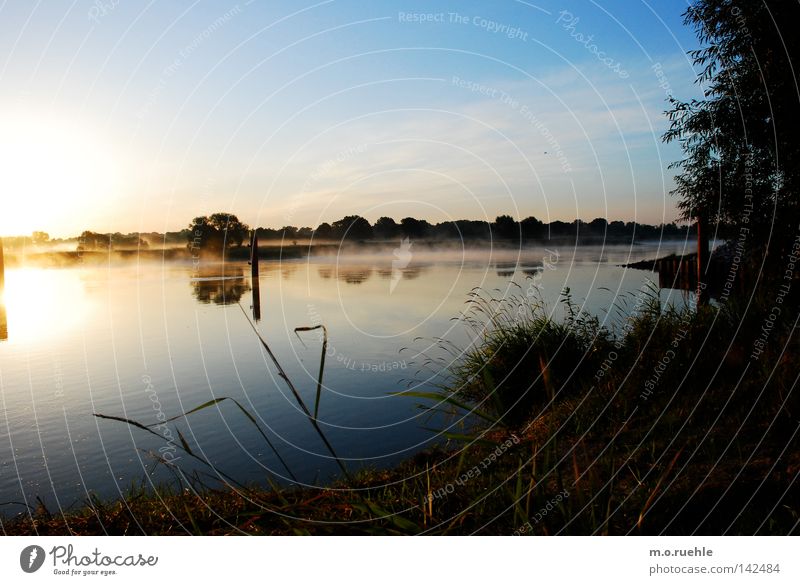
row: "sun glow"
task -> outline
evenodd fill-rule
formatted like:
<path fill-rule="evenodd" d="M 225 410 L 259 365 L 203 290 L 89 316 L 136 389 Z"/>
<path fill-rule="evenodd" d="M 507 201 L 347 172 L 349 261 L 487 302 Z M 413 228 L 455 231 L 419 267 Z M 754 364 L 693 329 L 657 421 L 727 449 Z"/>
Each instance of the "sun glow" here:
<path fill-rule="evenodd" d="M 0 118 L 0 191 L 2 195 L 0 211 L 0 235 L 28 235 L 36 229 L 63 235 L 74 235 L 73 230 L 79 229 L 109 207 L 119 188 L 117 164 L 107 145 L 85 125 L 52 118 L 14 115 Z"/>
<path fill-rule="evenodd" d="M 37 343 L 46 338 L 51 339 L 68 331 L 74 330 L 84 323 L 88 309 L 83 286 L 78 274 L 73 271 L 58 271 L 42 269 L 14 269 L 6 271 L 5 288 L 0 295 L 0 314 L 0 327 L 5 316 L 7 320 L 7 343 L 14 344 Z"/>

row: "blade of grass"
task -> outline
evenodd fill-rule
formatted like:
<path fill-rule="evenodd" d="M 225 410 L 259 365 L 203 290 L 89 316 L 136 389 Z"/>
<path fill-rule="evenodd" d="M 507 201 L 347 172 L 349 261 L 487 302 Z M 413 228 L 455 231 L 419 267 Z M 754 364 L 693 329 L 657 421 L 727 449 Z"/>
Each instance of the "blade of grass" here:
<path fill-rule="evenodd" d="M 231 400 L 255 427 L 281 463 L 289 475 L 295 483 L 299 483 L 297 479 L 283 458 L 282 458 L 277 449 L 264 432 L 253 415 L 241 404 L 235 399 L 228 397 L 222 397 L 213 399 L 182 414 L 168 419 L 163 422 L 171 422 L 188 416 L 192 414 L 218 404 L 226 400 Z M 165 423 L 157 423 L 152 425 L 148 425 L 148 427 L 154 427 Z"/>
<path fill-rule="evenodd" d="M 319 373 L 318 376 L 314 412 L 314 419 L 318 420 L 318 415 L 322 384 L 328 341 L 328 334 L 327 329 L 323 324 L 311 327 L 299 327 L 294 330 L 299 339 L 299 332 L 304 332 L 313 331 L 319 329 L 323 329 L 323 341 L 321 353 Z"/>
<path fill-rule="evenodd" d="M 238 304 L 245 318 L 278 371 L 278 375 L 282 378 L 292 393 L 298 404 L 307 417 L 329 451 L 348 480 L 353 480 L 344 464 L 338 456 L 332 446 L 314 418 L 297 390 L 269 346 L 261 335 L 254 323 L 251 321 L 247 313 L 241 303 Z"/>

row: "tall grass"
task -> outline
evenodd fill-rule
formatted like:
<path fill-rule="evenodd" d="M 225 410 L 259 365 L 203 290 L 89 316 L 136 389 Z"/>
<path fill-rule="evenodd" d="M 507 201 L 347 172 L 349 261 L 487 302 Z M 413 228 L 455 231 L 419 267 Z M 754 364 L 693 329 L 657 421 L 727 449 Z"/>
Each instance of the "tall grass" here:
<path fill-rule="evenodd" d="M 499 299 L 482 290 L 474 291 L 462 320 L 474 333 L 474 341 L 463 349 L 438 392 L 406 394 L 429 398 L 492 422 L 464 440 L 462 453 L 482 449 L 477 440 L 488 428 L 520 433 L 531 450 L 515 471 L 504 466 L 509 476 L 498 481 L 508 493 L 508 509 L 515 523 L 530 512 L 531 501 L 542 501 L 565 489 L 571 493 L 534 532 L 593 534 L 698 530 L 712 533 L 792 530 L 799 510 L 787 494 L 799 495 L 795 480 L 780 482 L 765 473 L 764 465 L 782 469 L 783 477 L 796 476 L 800 463 L 796 448 L 800 400 L 795 390 L 800 363 L 796 337 L 797 313 L 795 304 L 773 328 L 768 348 L 758 360 L 750 355 L 761 326 L 775 309 L 771 299 L 754 297 L 748 304 L 737 301 L 720 306 L 694 307 L 689 296 L 683 306 L 661 304 L 659 291 L 653 285 L 619 301 L 610 313 L 618 317 L 605 324 L 578 309 L 566 290 L 561 300 L 564 318 L 555 318 L 538 299 L 519 294 Z M 440 341 L 442 353 L 460 354 Z M 773 498 L 768 507 L 759 494 L 765 492 Z M 520 474 L 530 468 L 528 484 Z"/>

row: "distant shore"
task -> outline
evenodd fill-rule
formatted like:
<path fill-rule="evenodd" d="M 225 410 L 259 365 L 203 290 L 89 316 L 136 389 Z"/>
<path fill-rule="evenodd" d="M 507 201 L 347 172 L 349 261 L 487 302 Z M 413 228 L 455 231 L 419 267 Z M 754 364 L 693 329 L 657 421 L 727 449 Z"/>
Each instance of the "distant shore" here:
<path fill-rule="evenodd" d="M 26 265 L 42 267 L 69 267 L 85 264 L 91 265 L 136 262 L 190 262 L 201 260 L 205 262 L 236 261 L 248 261 L 251 256 L 250 246 L 228 248 L 224 254 L 205 252 L 198 254 L 187 247 L 174 246 L 162 248 L 131 248 L 83 251 L 69 250 L 49 250 L 37 248 L 13 248 L 5 250 L 5 262 L 7 267 Z M 343 252 L 385 252 L 389 254 L 398 246 L 399 240 L 334 241 L 285 243 L 280 241 L 267 240 L 259 243 L 259 258 L 267 261 L 293 260 L 315 256 L 333 255 Z M 636 246 L 660 240 L 643 239 L 632 241 L 628 238 L 605 238 L 593 236 L 577 238 L 569 237 L 522 241 L 504 240 L 498 239 L 493 241 L 425 239 L 412 241 L 416 250 L 432 250 L 455 247 L 473 250 L 515 250 L 545 246 L 631 245 Z"/>

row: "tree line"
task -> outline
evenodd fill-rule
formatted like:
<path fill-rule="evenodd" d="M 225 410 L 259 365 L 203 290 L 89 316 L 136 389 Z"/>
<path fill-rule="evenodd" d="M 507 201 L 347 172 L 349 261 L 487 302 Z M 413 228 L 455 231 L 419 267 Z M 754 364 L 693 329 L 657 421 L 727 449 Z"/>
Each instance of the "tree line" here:
<path fill-rule="evenodd" d="M 407 217 L 397 221 L 389 217 L 381 217 L 374 224 L 359 215 L 351 215 L 330 223 L 324 222 L 315 228 L 307 227 L 284 226 L 278 229 L 262 227 L 256 229 L 259 240 L 292 243 L 312 241 L 326 242 L 335 241 L 359 242 L 393 240 L 400 238 L 422 239 L 443 241 L 452 240 L 486 241 L 499 240 L 519 242 L 569 238 L 576 239 L 623 241 L 646 240 L 690 237 L 694 235 L 694 226 L 671 223 L 652 225 L 635 222 L 613 221 L 597 218 L 589 222 L 577 220 L 571 222 L 557 221 L 546 223 L 532 216 L 518 222 L 508 215 L 500 215 L 492 222 L 468 219 L 435 223 L 422 219 Z M 209 251 L 249 245 L 252 229 L 232 213 L 220 212 L 194 218 L 184 230 L 170 232 L 103 233 L 87 230 L 77 237 L 53 240 L 46 232 L 35 232 L 30 236 L 10 237 L 4 238 L 4 246 L 11 249 L 74 242 L 78 251 L 101 251 L 117 249 L 145 249 L 166 246 L 181 246 Z"/>
<path fill-rule="evenodd" d="M 680 226 L 674 223 L 651 225 L 636 222 L 610 221 L 599 217 L 589 222 L 578 220 L 572 222 L 554 221 L 547 224 L 532 216 L 518 221 L 508 215 L 500 215 L 492 222 L 476 220 L 461 220 L 433 223 L 423 219 L 407 217 L 398 221 L 389 217 L 381 217 L 373 224 L 360 215 L 349 215 L 331 223 L 324 222 L 315 228 L 307 227 L 284 226 L 279 229 L 261 227 L 255 230 L 260 240 L 278 240 L 295 243 L 308 240 L 366 242 L 403 238 L 437 240 L 467 240 L 480 241 L 503 240 L 514 241 L 545 240 L 559 238 L 586 238 L 631 240 L 646 239 L 681 238 L 691 235 L 692 226 Z M 247 242 L 250 227 L 240 221 L 236 215 L 227 213 L 216 213 L 210 216 L 196 217 L 183 233 L 191 248 L 217 248 L 242 246 Z"/>

